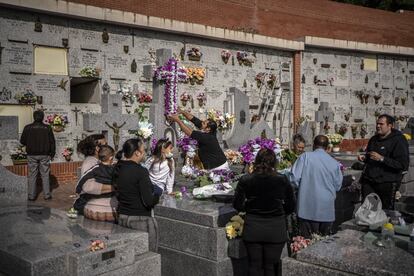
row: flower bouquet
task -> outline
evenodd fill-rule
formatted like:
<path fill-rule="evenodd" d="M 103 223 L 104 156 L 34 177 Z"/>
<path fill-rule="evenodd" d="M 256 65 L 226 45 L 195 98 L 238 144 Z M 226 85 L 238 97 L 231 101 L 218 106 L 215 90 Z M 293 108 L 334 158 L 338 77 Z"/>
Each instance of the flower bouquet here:
<path fill-rule="evenodd" d="M 86 66 L 80 70 L 79 74 L 81 77 L 90 78 L 94 78 L 99 77 L 100 70 L 99 69 L 88 66 Z"/>
<path fill-rule="evenodd" d="M 122 95 L 122 101 L 124 101 L 126 103 L 130 103 L 131 105 L 135 102 L 136 98 L 136 95 L 132 94 L 132 91 L 131 86 L 127 85 L 123 85 L 125 86 L 120 86 L 120 87 L 117 92 L 118 93 Z"/>
<path fill-rule="evenodd" d="M 200 85 L 203 83 L 205 75 L 205 70 L 204 68 L 190 67 L 188 68 L 187 69 L 187 76 L 189 80 L 192 85 L 196 84 L 196 83 Z"/>
<path fill-rule="evenodd" d="M 242 154 L 238 151 L 230 150 L 232 149 L 227 149 L 224 153 L 226 157 L 228 162 L 233 165 L 239 164 L 243 164 L 243 158 Z"/>
<path fill-rule="evenodd" d="M 239 236 L 241 237 L 243 231 L 244 221 L 241 214 L 240 214 L 233 216 L 230 220 L 226 225 L 226 234 L 229 239 L 233 239 Z"/>
<path fill-rule="evenodd" d="M 61 154 L 62 154 L 62 155 L 65 159 L 67 161 L 71 161 L 71 156 L 73 155 L 74 151 L 73 147 L 71 146 L 66 146 L 63 150 Z"/>
<path fill-rule="evenodd" d="M 274 151 L 276 155 L 280 158 L 280 154 L 282 150 L 282 148 L 278 140 L 275 139 L 275 140 L 263 138 L 257 137 L 259 138 L 253 139 L 255 140 L 250 140 L 245 144 L 240 147 L 239 150 L 243 157 L 243 162 L 248 165 L 253 163 L 257 154 L 262 148 L 266 148 Z"/>
<path fill-rule="evenodd" d="M 183 92 L 180 96 L 180 100 L 183 106 L 185 107 L 188 104 L 186 103 L 192 99 L 192 96 L 186 92 Z"/>
<path fill-rule="evenodd" d="M 52 114 L 54 115 L 48 115 L 46 118 L 45 123 L 50 125 L 55 132 L 59 132 L 63 131 L 65 127 L 68 123 L 68 119 L 66 115 Z"/>
<path fill-rule="evenodd" d="M 250 56 L 247 52 L 243 51 L 238 51 L 236 55 L 237 59 L 239 63 L 239 65 L 252 66 L 252 65 L 254 62 L 254 57 Z"/>
<path fill-rule="evenodd" d="M 19 102 L 19 104 L 31 105 L 36 104 L 37 100 L 37 96 L 29 89 L 27 89 L 26 92 L 22 93 L 17 93 L 14 98 Z"/>
<path fill-rule="evenodd" d="M 312 234 L 311 239 L 305 239 L 305 238 L 301 236 L 297 236 L 292 238 L 292 242 L 290 245 L 290 247 L 292 254 L 296 254 L 297 253 L 301 250 L 309 246 L 318 242 L 319 241 L 323 240 L 328 236 L 323 236 L 316 234 Z"/>
<path fill-rule="evenodd" d="M 407 133 L 404 133 L 403 135 L 407 141 L 410 141 L 412 139 L 411 134 Z"/>
<path fill-rule="evenodd" d="M 25 164 L 27 163 L 27 154 L 25 150 L 23 145 L 18 145 L 17 148 L 11 151 L 10 157 L 14 165 Z"/>
<path fill-rule="evenodd" d="M 197 98 L 199 106 L 199 107 L 203 107 L 207 100 L 207 98 L 204 92 L 199 92 L 201 93 L 198 93 L 196 98 Z"/>
<path fill-rule="evenodd" d="M 143 104 L 151 103 L 152 101 L 152 95 L 146 92 L 141 92 L 136 95 L 138 102 L 138 103 Z"/>
<path fill-rule="evenodd" d="M 340 136 L 345 136 L 346 132 L 347 134 L 348 129 L 348 125 L 347 124 L 343 124 L 339 127 L 338 134 L 342 135 Z"/>
<path fill-rule="evenodd" d="M 153 125 L 150 123 L 146 121 L 140 121 L 138 124 L 138 130 L 136 131 L 136 135 L 140 137 L 144 140 L 147 141 L 153 134 Z"/>
<path fill-rule="evenodd" d="M 221 53 L 221 57 L 224 63 L 227 64 L 232 54 L 231 53 L 229 50 L 222 50 Z"/>
<path fill-rule="evenodd" d="M 329 140 L 329 143 L 333 145 L 333 146 L 337 146 L 338 145 L 342 142 L 343 138 L 343 136 L 337 133 L 335 134 L 328 134 L 326 135 Z"/>
<path fill-rule="evenodd" d="M 210 109 L 207 114 L 207 118 L 215 121 L 219 130 L 222 131 L 226 130 L 232 128 L 230 127 L 234 124 L 235 118 L 236 117 L 232 114 L 227 113 L 223 113 L 219 111 L 212 109 Z"/>
<path fill-rule="evenodd" d="M 187 55 L 189 59 L 189 60 L 196 61 L 200 61 L 200 60 L 202 56 L 202 54 L 199 48 L 198 47 L 195 47 L 191 48 L 191 49 L 187 51 Z"/>
<path fill-rule="evenodd" d="M 198 142 L 194 139 L 191 138 L 187 136 L 185 136 L 182 138 L 177 140 L 177 145 L 182 152 L 186 154 L 190 152 L 195 154 L 196 149 L 197 151 Z"/>

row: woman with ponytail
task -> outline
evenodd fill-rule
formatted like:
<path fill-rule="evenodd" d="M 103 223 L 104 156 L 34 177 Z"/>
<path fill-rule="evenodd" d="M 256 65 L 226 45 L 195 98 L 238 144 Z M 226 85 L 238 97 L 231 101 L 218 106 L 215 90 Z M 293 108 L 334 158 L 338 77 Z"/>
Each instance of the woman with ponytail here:
<path fill-rule="evenodd" d="M 292 186 L 286 176 L 277 173 L 276 168 L 276 157 L 274 151 L 267 149 L 261 149 L 257 155 L 254 164 L 254 170 L 252 174 L 243 176 L 240 180 L 236 188 L 233 205 L 236 210 L 246 212 L 246 216 L 242 236 L 247 249 L 249 266 L 249 275 L 279 275 L 280 271 L 279 263 L 282 250 L 286 243 L 287 237 L 286 221 L 285 216 L 293 212 L 295 207 L 295 200 Z"/>
<path fill-rule="evenodd" d="M 163 190 L 163 192 L 170 193 L 173 191 L 174 180 L 175 176 L 175 166 L 172 152 L 173 148 L 172 142 L 167 139 L 160 139 L 156 144 L 154 149 L 152 153 L 152 157 L 146 161 L 145 166 L 148 169 L 150 177 L 152 183 L 157 186 Z"/>
<path fill-rule="evenodd" d="M 127 140 L 124 144 L 121 152 L 117 153 L 117 159 L 123 158 L 115 165 L 113 176 L 113 183 L 117 189 L 118 207 L 118 223 L 122 226 L 147 232 L 149 236 L 149 247 L 152 252 L 157 252 L 158 248 L 158 228 L 157 223 L 153 215 L 153 208 L 159 201 L 160 194 L 154 194 L 153 186 L 149 177 L 148 171 L 140 164 L 145 158 L 145 151 L 144 144 L 140 138 Z"/>

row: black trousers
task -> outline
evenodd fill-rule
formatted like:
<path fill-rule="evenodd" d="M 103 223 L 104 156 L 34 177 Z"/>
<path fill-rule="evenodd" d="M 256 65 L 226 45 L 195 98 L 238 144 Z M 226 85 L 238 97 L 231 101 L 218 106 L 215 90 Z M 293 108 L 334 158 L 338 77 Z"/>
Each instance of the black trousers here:
<path fill-rule="evenodd" d="M 281 270 L 280 259 L 282 251 L 286 243 L 285 242 L 281 243 L 252 242 L 251 242 L 244 241 L 247 249 L 249 266 L 249 276 L 270 276 L 281 275 Z"/>
<path fill-rule="evenodd" d="M 299 230 L 300 234 L 305 238 L 309 239 L 312 238 L 313 233 L 324 236 L 329 235 L 331 234 L 331 230 L 332 228 L 333 222 L 320 222 L 298 218 Z"/>
<path fill-rule="evenodd" d="M 367 195 L 371 193 L 376 193 L 380 197 L 382 204 L 382 208 L 385 209 L 390 210 L 394 210 L 395 198 L 396 191 L 399 189 L 400 183 L 374 183 L 369 181 L 363 180 L 361 182 L 362 189 L 362 193 L 363 201 Z"/>

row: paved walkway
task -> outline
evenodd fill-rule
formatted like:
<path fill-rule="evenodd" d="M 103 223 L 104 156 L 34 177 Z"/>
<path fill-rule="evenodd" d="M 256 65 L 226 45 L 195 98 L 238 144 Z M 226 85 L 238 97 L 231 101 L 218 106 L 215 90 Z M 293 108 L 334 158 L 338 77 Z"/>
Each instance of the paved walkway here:
<path fill-rule="evenodd" d="M 64 210 L 66 211 L 71 208 L 74 201 L 75 195 L 75 190 L 76 182 L 68 184 L 59 184 L 58 186 L 52 187 L 52 199 L 47 201 L 43 200 L 43 194 L 41 191 L 38 195 L 36 201 L 30 202 L 29 200 L 29 204 L 33 204 L 38 205 Z"/>

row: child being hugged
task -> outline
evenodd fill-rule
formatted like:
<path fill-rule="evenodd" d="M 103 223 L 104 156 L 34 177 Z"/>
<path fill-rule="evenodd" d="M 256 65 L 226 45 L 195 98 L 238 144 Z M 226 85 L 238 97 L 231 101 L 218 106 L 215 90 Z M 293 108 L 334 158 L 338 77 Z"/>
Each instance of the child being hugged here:
<path fill-rule="evenodd" d="M 148 169 L 151 181 L 153 184 L 163 190 L 164 193 L 172 193 L 173 189 L 175 174 L 175 165 L 172 152 L 173 148 L 172 142 L 167 139 L 160 139 L 156 144 L 151 157 L 146 161 L 145 166 Z"/>

